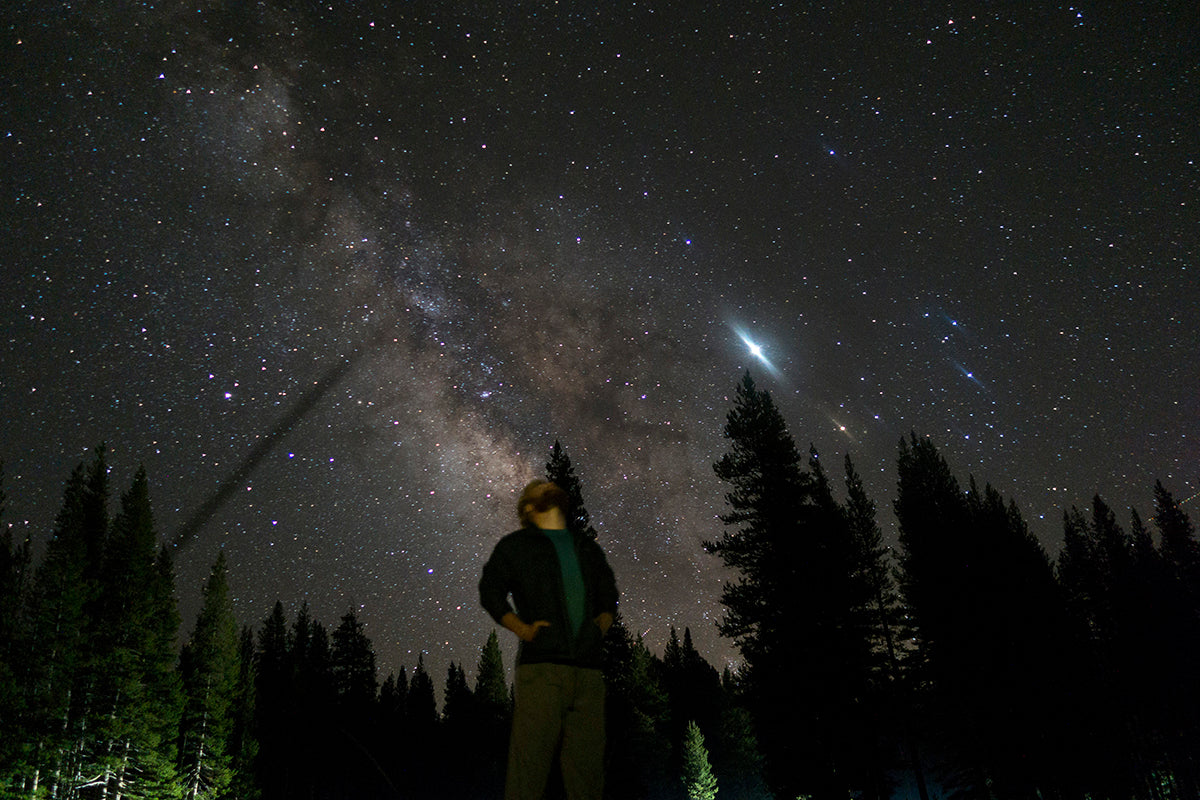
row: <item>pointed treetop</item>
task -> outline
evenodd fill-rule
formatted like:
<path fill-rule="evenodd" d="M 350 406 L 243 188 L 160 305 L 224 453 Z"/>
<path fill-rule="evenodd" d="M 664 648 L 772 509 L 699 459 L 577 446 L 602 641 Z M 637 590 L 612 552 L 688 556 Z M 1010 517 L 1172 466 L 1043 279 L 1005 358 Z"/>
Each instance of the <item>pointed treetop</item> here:
<path fill-rule="evenodd" d="M 557 438 L 552 448 L 550 458 L 545 466 L 547 479 L 559 486 L 568 496 L 569 508 L 565 510 L 568 530 L 586 535 L 593 539 L 597 538 L 597 533 L 590 523 L 590 516 L 585 505 L 580 480 L 576 475 L 572 463 Z"/>

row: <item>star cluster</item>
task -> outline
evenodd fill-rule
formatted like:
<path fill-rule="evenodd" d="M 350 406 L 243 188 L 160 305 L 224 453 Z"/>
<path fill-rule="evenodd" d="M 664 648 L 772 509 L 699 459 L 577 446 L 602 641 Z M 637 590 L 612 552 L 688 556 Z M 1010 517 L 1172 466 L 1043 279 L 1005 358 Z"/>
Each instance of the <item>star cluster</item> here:
<path fill-rule="evenodd" d="M 65 11 L 31 2 L 5 12 L 1 145 L 9 171 L 0 207 L 4 283 L 0 428 L 10 523 L 44 542 L 68 471 L 99 441 L 111 445 L 116 485 L 145 463 L 164 540 L 176 543 L 185 620 L 218 547 L 227 550 L 242 620 L 259 622 L 277 598 L 328 621 L 358 607 L 386 671 L 416 661 L 473 663 L 492 623 L 478 606 L 474 582 L 493 541 L 513 526 L 512 500 L 560 439 L 581 476 L 591 517 L 616 568 L 628 624 L 659 648 L 672 624 L 687 627 L 714 662 L 733 656 L 715 631 L 723 573 L 700 543 L 719 535 L 724 490 L 712 474 L 733 386 L 747 368 L 773 393 L 801 446 L 812 442 L 832 465 L 850 452 L 890 532 L 896 443 L 910 431 L 932 436 L 962 479 L 969 473 L 1014 497 L 1051 554 L 1058 548 L 1062 509 L 1102 494 L 1114 507 L 1147 510 L 1155 478 L 1184 499 L 1198 492 L 1200 386 L 1197 84 L 1189 33 L 1168 4 L 991 9 L 908 2 L 891 13 L 762 3 L 257 3 L 220 8 L 83 2 Z M 229 492 L 210 517 L 196 515 L 224 486 Z"/>

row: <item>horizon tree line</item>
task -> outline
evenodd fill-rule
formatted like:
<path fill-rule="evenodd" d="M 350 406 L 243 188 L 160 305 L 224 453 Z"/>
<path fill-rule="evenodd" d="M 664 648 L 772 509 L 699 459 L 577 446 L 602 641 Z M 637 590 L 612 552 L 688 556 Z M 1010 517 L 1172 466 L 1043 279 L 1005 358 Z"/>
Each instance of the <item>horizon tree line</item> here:
<path fill-rule="evenodd" d="M 608 687 L 607 796 L 654 798 L 887 798 L 892 796 L 1154 800 L 1200 797 L 1200 547 L 1187 514 L 1158 482 L 1151 529 L 1133 509 L 1128 532 L 1098 495 L 1089 512 L 1065 510 L 1063 552 L 1053 561 L 1032 535 L 1014 502 L 972 476 L 963 488 L 931 440 L 912 434 L 897 447 L 898 556 L 884 547 L 874 504 L 847 454 L 840 501 L 815 447 L 804 461 L 771 397 L 747 374 L 739 384 L 724 430 L 730 449 L 713 466 L 728 488 L 723 534 L 705 547 L 736 573 L 720 597 L 727 611 L 717 627 L 742 653 L 740 669 L 718 673 L 674 627 L 661 658 L 618 619 L 606 642 L 604 670 Z M 290 621 L 281 602 L 254 628 L 234 617 L 223 550 L 203 589 L 201 608 L 181 649 L 172 560 L 154 525 L 146 473 L 140 468 L 112 515 L 104 445 L 70 474 L 45 553 L 34 566 L 32 541 L 15 542 L 4 520 L 3 476 L 0 472 L 0 798 L 319 798 L 500 797 L 512 700 L 495 631 L 482 646 L 472 688 L 463 664 L 448 665 L 441 710 L 423 658 L 380 679 L 373 648 L 352 608 L 331 632 L 302 605 Z M 545 471 L 571 497 L 568 524 L 594 537 L 575 467 L 556 440 Z"/>
<path fill-rule="evenodd" d="M 807 469 L 777 407 L 747 372 L 738 386 L 724 431 L 730 449 L 713 467 L 728 487 L 724 534 L 706 546 L 738 575 L 723 587 L 720 632 L 734 640 L 744 660 L 744 694 L 763 753 L 769 787 L 779 798 L 886 798 L 901 790 L 926 800 L 934 790 L 960 798 L 1096 800 L 1195 800 L 1200 794 L 1200 549 L 1190 519 L 1159 481 L 1154 488 L 1154 536 L 1133 509 L 1128 533 L 1098 495 L 1088 516 L 1074 507 L 1064 512 L 1064 547 L 1054 562 L 1030 531 L 1015 502 L 971 477 L 964 488 L 930 439 L 913 433 L 898 443 L 896 512 L 900 548 L 894 564 L 886 557 L 870 500 L 848 454 L 845 460 L 845 500 L 836 501 L 817 450 L 810 448 Z"/>
<path fill-rule="evenodd" d="M 381 678 L 372 643 L 352 607 L 332 628 L 313 618 L 305 603 L 290 618 L 281 600 L 257 626 L 241 625 L 234 615 L 225 551 L 219 550 L 202 591 L 200 608 L 180 647 L 173 563 L 155 528 L 146 473 L 139 468 L 115 515 L 110 515 L 108 449 L 102 445 L 67 479 L 62 507 L 42 557 L 34 564 L 32 541 L 13 543 L 11 527 L 4 526 L 0 546 L 0 798 L 154 798 L 237 798 L 241 800 L 309 798 L 500 797 L 511 713 L 511 691 L 495 630 L 482 645 L 472 687 L 464 664 L 451 662 L 444 679 L 441 705 L 423 657 Z M 610 721 L 609 778 L 620 796 L 683 798 L 685 752 L 709 765 L 706 780 L 726 777 L 732 798 L 738 785 L 756 789 L 759 766 L 750 728 L 718 674 L 695 649 L 687 627 L 681 640 L 674 627 L 665 657 L 655 655 L 617 618 L 604 652 Z M 566 453 L 556 446 L 546 469 L 575 499 L 572 518 L 588 529 L 581 489 Z M 682 741 L 685 722 L 673 722 L 672 713 L 703 721 L 707 740 Z M 4 504 L 0 479 L 0 525 Z"/>

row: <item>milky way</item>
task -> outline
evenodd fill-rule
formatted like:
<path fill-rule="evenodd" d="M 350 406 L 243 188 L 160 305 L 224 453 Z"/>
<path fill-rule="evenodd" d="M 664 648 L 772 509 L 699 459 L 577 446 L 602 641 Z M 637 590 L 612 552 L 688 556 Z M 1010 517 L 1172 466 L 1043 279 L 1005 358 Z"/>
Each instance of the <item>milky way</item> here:
<path fill-rule="evenodd" d="M 748 368 L 776 398 L 798 442 L 835 466 L 850 452 L 891 534 L 897 441 L 911 431 L 932 437 L 963 481 L 970 473 L 1015 499 L 1052 555 L 1058 548 L 1062 510 L 1099 492 L 1116 508 L 1148 511 L 1155 478 L 1182 499 L 1196 495 L 1200 404 L 1197 76 L 1188 30 L 1164 4 L 1123 4 L 1119 17 L 1088 6 L 948 16 L 943 7 L 910 2 L 890 17 L 749 3 L 597 5 L 578 3 L 233 4 L 226 12 L 173 4 L 122 9 L 97 2 L 60 7 L 27 3 L 3 12 L 3 319 L 0 439 L 11 523 L 43 543 L 70 468 L 105 440 L 118 488 L 146 464 L 162 537 L 176 546 L 185 620 L 218 547 L 227 550 L 239 617 L 257 624 L 279 598 L 291 612 L 304 600 L 329 625 L 352 606 L 366 623 L 385 673 L 425 657 L 439 677 L 451 659 L 473 668 L 492 624 L 476 603 L 477 573 L 493 542 L 513 526 L 514 491 L 539 472 L 558 438 L 581 475 L 589 511 L 617 571 L 627 623 L 658 650 L 672 625 L 691 628 L 699 647 L 718 664 L 735 656 L 715 632 L 723 572 L 700 544 L 719 535 L 724 490 L 712 474 L 734 385 Z"/>

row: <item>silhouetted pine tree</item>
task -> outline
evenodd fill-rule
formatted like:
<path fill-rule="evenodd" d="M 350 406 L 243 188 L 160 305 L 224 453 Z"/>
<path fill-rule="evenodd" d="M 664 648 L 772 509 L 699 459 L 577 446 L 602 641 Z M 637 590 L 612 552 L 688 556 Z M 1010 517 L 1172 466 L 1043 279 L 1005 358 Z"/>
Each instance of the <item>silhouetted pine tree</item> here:
<path fill-rule="evenodd" d="M 658 682 L 653 657 L 640 638 L 633 639 L 619 612 L 604 641 L 603 668 L 606 685 L 606 795 L 614 797 L 663 798 L 672 797 L 677 788 L 675 773 L 669 769 L 672 755 L 671 743 L 664 731 L 668 713 L 666 696 Z"/>
<path fill-rule="evenodd" d="M 475 702 L 484 710 L 485 716 L 506 719 L 510 714 L 510 698 L 499 640 L 496 631 L 492 630 L 482 649 L 477 669 L 476 685 L 474 691 Z"/>
<path fill-rule="evenodd" d="M 1064 512 L 1064 542 L 1055 570 L 1074 624 L 1069 640 L 1074 646 L 1073 670 L 1073 701 L 1068 711 L 1078 735 L 1080 755 L 1070 772 L 1084 791 L 1103 797 L 1122 798 L 1135 796 L 1138 781 L 1133 729 L 1127 692 L 1121 685 L 1117 640 L 1120 619 L 1124 616 L 1121 587 L 1127 585 L 1123 575 L 1131 575 L 1133 543 L 1113 534 L 1116 519 L 1098 496 L 1093 502 L 1092 523 L 1075 506 Z M 1102 547 L 1099 531 L 1105 530 L 1106 547 Z"/>
<path fill-rule="evenodd" d="M 846 497 L 844 506 L 847 525 L 855 555 L 854 562 L 858 571 L 855 577 L 863 586 L 869 610 L 866 615 L 867 636 L 877 656 L 872 663 L 877 682 L 897 673 L 898 655 L 895 648 L 895 638 L 900 616 L 899 600 L 887 559 L 888 549 L 882 544 L 882 535 L 876 520 L 876 505 L 867 495 L 861 478 L 855 468 L 851 456 L 847 454 L 844 462 Z"/>
<path fill-rule="evenodd" d="M 408 689 L 408 683 L 406 669 L 402 666 L 399 673 L 389 673 L 387 677 L 381 686 L 379 700 L 381 719 L 385 728 L 397 730 L 403 726 Z"/>
<path fill-rule="evenodd" d="M 289 648 L 288 625 L 283 605 L 278 599 L 270 615 L 263 621 L 257 636 L 255 683 L 256 710 L 255 721 L 260 745 L 256 761 L 257 782 L 266 800 L 284 800 L 291 796 L 288 785 L 295 750 L 291 741 L 295 732 L 294 709 L 293 674 L 295 666 Z"/>
<path fill-rule="evenodd" d="M 332 673 L 332 659 L 329 638 L 325 628 L 321 622 L 312 618 L 307 603 L 303 602 L 291 630 L 291 655 L 294 666 L 295 692 L 310 723 L 324 729 L 326 720 L 335 704 L 336 696 Z"/>
<path fill-rule="evenodd" d="M 1194 528 L 1188 516 L 1165 488 L 1160 481 L 1156 481 L 1154 492 L 1155 515 L 1153 521 L 1160 535 L 1162 555 L 1176 580 L 1184 587 L 1193 611 L 1200 613 L 1200 544 L 1197 540 Z"/>
<path fill-rule="evenodd" d="M 240 640 L 228 588 L 226 560 L 223 549 L 218 554 L 203 591 L 202 607 L 180 658 L 185 701 L 179 739 L 180 772 L 182 776 L 187 800 L 224 794 L 234 780 L 231 734 L 237 714 L 235 706 L 240 672 Z"/>
<path fill-rule="evenodd" d="M 239 668 L 233 706 L 233 718 L 229 747 L 233 777 L 229 794 L 238 800 L 257 800 L 261 794 L 256 772 L 259 744 L 255 722 L 257 715 L 256 688 L 256 648 L 253 630 L 248 626 L 243 626 L 239 642 Z"/>
<path fill-rule="evenodd" d="M 890 744 L 903 746 L 908 767 L 912 769 L 920 798 L 928 798 L 914 730 L 908 722 L 913 711 L 908 684 L 901 673 L 899 653 L 896 644 L 902 613 L 880 529 L 876 521 L 876 505 L 868 496 L 851 458 L 847 453 L 843 464 L 846 498 L 842 508 L 849 537 L 853 570 L 851 578 L 856 600 L 855 619 L 867 648 L 866 673 L 861 678 L 867 684 L 862 706 L 863 725 L 872 732 L 873 753 L 867 761 L 871 783 L 865 790 L 866 797 L 888 797 L 892 793 L 888 774 Z"/>
<path fill-rule="evenodd" d="M 107 471 L 104 446 L 96 448 L 91 466 L 78 465 L 66 482 L 63 503 L 55 522 L 53 534 L 35 574 L 31 599 L 29 653 L 25 676 L 26 699 L 24 775 L 20 781 L 31 795 L 37 786 L 52 795 L 64 796 L 74 792 L 85 782 L 85 772 L 96 750 L 87 726 L 94 711 L 90 702 L 95 674 L 92 664 L 91 617 L 98 593 L 97 573 L 100 569 L 107 524 Z"/>
<path fill-rule="evenodd" d="M 1163 587 L 1157 594 L 1158 606 L 1152 610 L 1153 622 L 1159 630 L 1157 654 L 1150 654 L 1154 668 L 1151 686 L 1155 688 L 1155 705 L 1158 710 L 1157 721 L 1166 752 L 1167 768 L 1174 790 L 1182 797 L 1200 797 L 1200 681 L 1196 680 L 1200 672 L 1200 546 L 1190 519 L 1158 480 L 1154 490 L 1154 523 L 1160 534 L 1161 556 L 1148 578 L 1152 586 Z"/>
<path fill-rule="evenodd" d="M 481 651 L 473 697 L 477 716 L 478 797 L 499 797 L 502 791 L 506 766 L 511 720 L 511 701 L 497 631 L 492 630 Z"/>
<path fill-rule="evenodd" d="M 822 472 L 812 476 L 803 469 L 797 448 L 769 394 L 758 389 L 748 373 L 738 386 L 724 431 L 731 450 L 714 465 L 717 476 L 732 486 L 726 496 L 725 535 L 706 547 L 738 573 L 738 581 L 726 583 L 721 597 L 727 611 L 718 629 L 735 641 L 746 663 L 747 696 L 767 765 L 768 781 L 777 794 L 840 797 L 871 783 L 861 758 L 864 731 L 856 723 L 863 698 L 869 646 L 858 618 L 864 604 L 854 580 L 852 541 L 841 509 L 830 495 Z"/>
<path fill-rule="evenodd" d="M 1028 530 L 1017 508 L 988 485 L 981 493 L 973 482 L 964 494 L 932 442 L 912 436 L 900 444 L 898 495 L 895 504 L 904 548 L 902 586 L 915 624 L 924 677 L 931 688 L 930 703 L 951 759 L 966 770 L 966 779 L 978 793 L 993 792 L 1008 799 L 1058 792 L 1063 755 L 1076 746 L 1063 729 L 1063 685 L 1054 681 L 1068 681 L 1065 606 L 1044 551 Z"/>
<path fill-rule="evenodd" d="M 479 789 L 480 762 L 478 758 L 479 746 L 480 717 L 462 667 L 451 660 L 448 668 L 444 687 L 437 769 L 441 775 L 438 794 L 448 798 L 477 796 Z M 465 751 L 473 754 L 471 759 L 465 760 L 460 756 Z"/>
<path fill-rule="evenodd" d="M 569 501 L 569 507 L 565 514 L 569 530 L 585 534 L 594 539 L 597 538 L 597 533 L 590 523 L 590 517 L 584 502 L 581 483 L 575 473 L 571 462 L 558 440 L 554 441 L 550 459 L 545 465 L 547 478 L 565 491 Z"/>
<path fill-rule="evenodd" d="M 14 543 L 12 528 L 4 521 L 5 499 L 3 484 L 3 461 L 0 459 L 0 766 L 0 786 L 25 771 L 29 743 L 24 725 L 27 718 L 26 697 L 22 687 L 26 686 L 29 640 L 28 619 L 32 574 L 31 543 L 29 537 L 19 544 Z"/>
<path fill-rule="evenodd" d="M 418 656 L 418 662 L 410 679 L 405 715 L 410 755 L 409 784 L 413 792 L 420 796 L 427 795 L 438 778 L 436 771 L 430 767 L 436 763 L 439 719 L 434 684 L 425 667 L 422 654 Z"/>
<path fill-rule="evenodd" d="M 381 752 L 388 754 L 384 762 L 390 781 L 403 790 L 407 785 L 412 765 L 409 755 L 411 749 L 409 745 L 410 737 L 407 726 L 406 709 L 408 690 L 407 667 L 401 666 L 397 672 L 389 674 L 380 689 L 379 708 L 380 720 L 378 740 Z"/>
<path fill-rule="evenodd" d="M 825 720 L 828 757 L 833 769 L 870 800 L 881 800 L 891 795 L 886 776 L 891 766 L 882 745 L 883 732 L 880 727 L 882 695 L 888 687 L 881 679 L 885 657 L 878 645 L 882 636 L 876 611 L 878 580 L 886 571 L 877 542 L 871 542 L 869 529 L 852 528 L 848 509 L 837 502 L 817 451 L 811 445 L 809 462 L 815 507 L 812 548 L 821 582 L 816 623 L 823 633 L 826 664 L 817 684 L 825 687 L 818 713 Z"/>
<path fill-rule="evenodd" d="M 694 648 L 689 628 L 685 627 L 683 641 L 679 640 L 676 630 L 672 625 L 662 664 L 662 685 L 668 697 L 668 716 L 667 733 L 677 754 L 677 763 L 682 763 L 686 729 L 689 722 L 696 724 L 705 737 L 715 740 L 720 719 L 721 701 L 720 676 Z"/>
<path fill-rule="evenodd" d="M 717 476 L 733 486 L 725 499 L 730 510 L 721 518 L 727 528 L 722 538 L 707 548 L 740 574 L 737 582 L 726 583 L 721 596 L 727 612 L 719 624 L 720 634 L 732 638 L 746 661 L 747 699 L 766 759 L 769 783 L 776 792 L 790 798 L 812 790 L 816 771 L 827 775 L 828 769 L 811 763 L 819 748 L 802 738 L 804 733 L 815 733 L 811 717 L 802 710 L 796 696 L 816 688 L 803 685 L 799 675 L 788 676 L 784 665 L 801 664 L 805 659 L 790 617 L 805 618 L 808 612 L 796 608 L 798 597 L 788 592 L 793 587 L 800 589 L 804 581 L 798 536 L 803 504 L 811 502 L 811 480 L 802 470 L 799 452 L 769 394 L 758 390 L 748 373 L 740 383 L 724 431 L 732 449 L 715 466 Z"/>
<path fill-rule="evenodd" d="M 179 677 L 175 669 L 175 642 L 180 622 L 175 602 L 172 567 L 166 549 L 159 549 L 149 498 L 146 470 L 139 469 L 112 523 L 90 624 L 92 695 L 97 717 L 91 731 L 97 746 L 95 783 L 102 782 L 113 794 L 129 794 L 131 782 L 140 792 L 151 786 L 161 795 L 175 783 L 175 735 L 180 721 L 181 703 Z"/>
<path fill-rule="evenodd" d="M 356 727 L 364 725 L 374 711 L 378 688 L 375 658 L 373 647 L 354 611 L 349 609 L 333 633 L 330 670 L 334 692 L 342 712 L 343 723 Z"/>
<path fill-rule="evenodd" d="M 412 731 L 432 734 L 439 719 L 433 682 L 425 668 L 422 653 L 411 678 L 407 697 L 406 712 Z"/>
<path fill-rule="evenodd" d="M 473 699 L 463 668 L 451 660 L 448 668 L 445 685 L 442 716 L 442 722 L 453 741 L 456 737 L 452 734 L 460 733 L 463 727 L 469 727 L 473 717 L 472 709 Z"/>
<path fill-rule="evenodd" d="M 758 745 L 751 716 L 744 706 L 740 683 L 727 666 L 721 677 L 721 710 L 720 723 L 712 751 L 712 762 L 720 787 L 723 800 L 768 800 L 772 797 L 763 778 L 763 758 Z"/>

